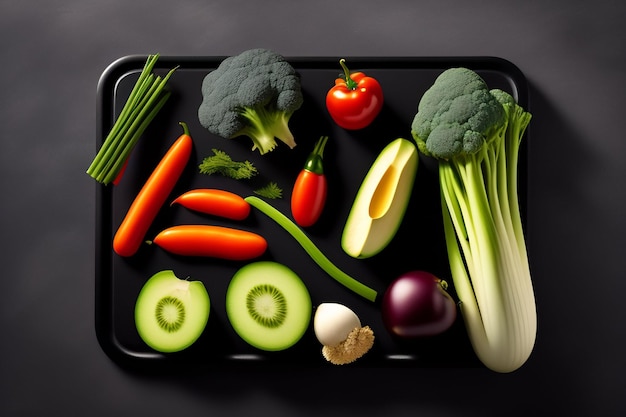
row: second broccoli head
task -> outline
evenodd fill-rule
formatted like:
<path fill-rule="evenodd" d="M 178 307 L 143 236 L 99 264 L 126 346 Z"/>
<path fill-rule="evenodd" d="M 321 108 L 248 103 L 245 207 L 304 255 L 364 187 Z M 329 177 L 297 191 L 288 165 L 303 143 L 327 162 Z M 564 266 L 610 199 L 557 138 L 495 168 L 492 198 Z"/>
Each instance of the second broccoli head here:
<path fill-rule="evenodd" d="M 412 134 L 421 152 L 427 155 L 442 159 L 449 159 L 477 153 L 487 143 L 506 125 L 506 110 L 503 106 L 504 102 L 513 98 L 503 91 L 490 90 L 484 80 L 475 72 L 466 68 L 452 68 L 441 73 L 434 83 L 423 95 L 418 107 L 418 111 L 412 123 Z"/>
<path fill-rule="evenodd" d="M 253 150 L 257 148 L 262 155 L 273 150 L 277 145 L 275 137 L 292 148 L 296 145 L 294 137 L 288 125 L 290 119 L 294 112 L 300 108 L 303 102 L 300 79 L 296 71 L 281 55 L 266 49 L 251 49 L 223 60 L 217 68 L 205 76 L 202 85 L 203 100 L 198 110 L 199 122 L 210 132 L 228 139 L 244 135 L 250 137 L 253 142 Z"/>

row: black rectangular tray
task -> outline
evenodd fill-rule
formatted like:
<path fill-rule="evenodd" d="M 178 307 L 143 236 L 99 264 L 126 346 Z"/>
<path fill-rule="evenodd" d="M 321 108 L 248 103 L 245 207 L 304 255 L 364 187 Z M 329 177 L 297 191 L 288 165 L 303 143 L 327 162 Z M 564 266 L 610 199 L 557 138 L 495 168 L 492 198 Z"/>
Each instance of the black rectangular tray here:
<path fill-rule="evenodd" d="M 275 150 L 263 156 L 251 150 L 252 142 L 247 136 L 229 140 L 211 134 L 199 124 L 197 112 L 202 99 L 200 86 L 205 75 L 217 67 L 225 57 L 161 56 L 154 70 L 163 74 L 175 66 L 179 67 L 169 81 L 170 99 L 146 131 L 131 155 L 123 180 L 116 186 L 96 185 L 96 267 L 95 322 L 97 337 L 103 350 L 119 365 L 155 369 L 171 366 L 193 369 L 220 366 L 295 365 L 333 367 L 321 356 L 321 346 L 313 334 L 312 321 L 306 334 L 296 345 L 282 352 L 264 352 L 249 346 L 239 338 L 230 326 L 225 311 L 225 294 L 230 278 L 245 262 L 190 258 L 171 255 L 154 246 L 144 245 L 134 257 L 123 258 L 112 252 L 112 238 L 134 197 L 168 148 L 182 132 L 178 121 L 187 122 L 194 141 L 194 150 L 187 168 L 172 193 L 171 198 L 195 188 L 224 188 L 245 197 L 269 181 L 274 181 L 285 190 L 282 199 L 269 201 L 282 212 L 290 216 L 290 193 L 296 176 L 317 139 L 324 134 L 330 137 L 324 155 L 324 165 L 329 184 L 327 205 L 319 223 L 305 231 L 327 257 L 343 270 L 378 291 L 380 300 L 388 284 L 402 273 L 417 269 L 426 270 L 449 282 L 451 295 L 456 298 L 447 260 L 442 225 L 436 162 L 421 156 L 411 200 L 401 227 L 392 243 L 381 253 L 369 259 L 357 260 L 345 255 L 340 245 L 341 233 L 355 194 L 372 163 L 384 146 L 397 137 L 411 138 L 411 123 L 421 96 L 443 70 L 464 65 L 480 74 L 490 87 L 506 90 L 528 110 L 528 91 L 525 77 L 517 67 L 507 60 L 493 57 L 379 57 L 375 58 L 345 57 L 351 71 L 361 70 L 378 79 L 384 91 L 385 103 L 382 112 L 370 127 L 357 131 L 347 131 L 333 123 L 325 108 L 325 94 L 340 74 L 339 57 L 299 57 L 287 58 L 301 76 L 305 104 L 293 115 L 290 124 L 298 145 L 292 150 L 280 142 Z M 148 232 L 147 240 L 168 226 L 187 223 L 224 225 L 255 231 L 268 240 L 268 251 L 258 260 L 272 260 L 287 265 L 301 277 L 309 289 L 314 307 L 326 301 L 346 304 L 358 314 L 363 324 L 371 326 L 376 337 L 374 347 L 363 358 L 348 366 L 455 367 L 481 367 L 472 350 L 460 314 L 451 330 L 427 340 L 397 341 L 383 327 L 378 304 L 362 299 L 337 283 L 316 265 L 290 235 L 254 208 L 248 219 L 235 223 L 165 204 Z M 211 298 L 211 311 L 208 325 L 200 339 L 188 349 L 174 354 L 164 354 L 153 351 L 140 339 L 135 328 L 133 315 L 136 298 L 145 281 L 155 273 L 170 268 L 178 276 L 203 281 Z M 99 148 L 128 96 L 148 56 L 126 56 L 112 63 L 99 79 L 97 99 L 97 144 Z M 214 148 L 226 151 L 234 160 L 251 160 L 260 174 L 252 180 L 241 181 L 199 174 L 197 166 Z M 520 156 L 520 202 L 524 219 L 526 198 L 526 138 Z"/>

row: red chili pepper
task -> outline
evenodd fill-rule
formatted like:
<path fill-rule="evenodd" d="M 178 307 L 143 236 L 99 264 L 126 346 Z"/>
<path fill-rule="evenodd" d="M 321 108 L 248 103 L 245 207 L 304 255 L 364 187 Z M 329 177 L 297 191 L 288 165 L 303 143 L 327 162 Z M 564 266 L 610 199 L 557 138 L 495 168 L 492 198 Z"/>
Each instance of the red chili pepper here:
<path fill-rule="evenodd" d="M 222 217 L 234 220 L 244 220 L 249 214 L 251 209 L 249 204 L 240 196 L 234 193 L 225 190 L 215 189 L 196 189 L 187 192 L 176 198 L 171 204 L 179 204 L 186 208 L 203 213 Z"/>
<path fill-rule="evenodd" d="M 186 124 L 181 122 L 184 132 L 174 143 L 156 167 L 135 198 L 113 239 L 113 249 L 118 255 L 127 257 L 134 255 L 142 243 L 147 232 L 159 211 L 171 192 L 183 171 L 190 157 L 193 143 Z"/>
<path fill-rule="evenodd" d="M 181 225 L 168 228 L 160 232 L 149 244 L 154 244 L 171 253 L 184 256 L 210 257 L 231 260 L 248 260 L 261 256 L 267 249 L 267 241 L 261 236 L 252 232 L 220 226 L 206 225 Z"/>
<path fill-rule="evenodd" d="M 294 185 L 291 198 L 291 208 L 293 217 L 296 223 L 304 228 L 313 225 L 317 221 L 321 214 L 325 205 L 327 193 L 327 180 L 324 174 L 323 163 L 323 152 L 329 136 L 323 136 L 317 142 L 314 149 L 305 162 L 304 168 L 299 174 Z"/>
<path fill-rule="evenodd" d="M 363 72 L 355 72 L 351 74 L 345 64 L 345 59 L 341 59 L 340 64 L 344 71 L 345 78 L 337 78 L 335 81 L 335 86 L 328 91 L 326 98 L 326 105 L 329 112 L 334 121 L 340 126 L 346 129 L 353 130 L 361 129 L 367 126 L 374 120 L 381 110 L 383 105 L 383 92 L 381 87 L 377 80 L 371 77 L 366 76 Z"/>

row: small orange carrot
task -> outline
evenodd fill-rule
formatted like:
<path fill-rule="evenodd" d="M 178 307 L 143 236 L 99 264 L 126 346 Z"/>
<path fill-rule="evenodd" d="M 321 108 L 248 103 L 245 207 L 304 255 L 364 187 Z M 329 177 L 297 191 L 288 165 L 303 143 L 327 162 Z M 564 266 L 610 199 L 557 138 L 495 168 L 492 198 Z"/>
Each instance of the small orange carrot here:
<path fill-rule="evenodd" d="M 148 230 L 159 211 L 167 199 L 183 171 L 190 157 L 193 143 L 186 124 L 181 122 L 184 132 L 174 143 L 159 163 L 135 198 L 118 229 L 113 240 L 113 249 L 118 255 L 126 257 L 134 255 L 141 245 Z"/>
<path fill-rule="evenodd" d="M 234 220 L 244 220 L 249 214 L 251 209 L 249 204 L 240 196 L 234 193 L 225 190 L 217 189 L 195 189 L 187 192 L 176 198 L 171 204 L 179 204 L 186 208 L 203 213 L 222 217 Z"/>
<path fill-rule="evenodd" d="M 149 244 L 154 244 L 171 253 L 184 256 L 210 257 L 231 260 L 248 260 L 261 256 L 267 250 L 267 241 L 261 236 L 252 232 L 222 226 L 204 225 L 180 225 L 170 227 L 160 232 Z"/>

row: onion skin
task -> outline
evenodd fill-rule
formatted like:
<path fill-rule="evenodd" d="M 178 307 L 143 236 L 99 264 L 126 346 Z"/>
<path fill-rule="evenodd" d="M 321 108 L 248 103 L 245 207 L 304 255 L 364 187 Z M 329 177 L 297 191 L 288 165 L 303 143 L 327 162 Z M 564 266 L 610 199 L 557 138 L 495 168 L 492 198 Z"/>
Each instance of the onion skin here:
<path fill-rule="evenodd" d="M 455 302 L 445 289 L 447 284 L 429 272 L 421 271 L 410 271 L 395 279 L 388 287 L 383 297 L 381 307 L 382 318 L 386 328 L 392 335 L 402 338 L 419 338 L 435 336 L 444 332 L 450 328 L 456 319 L 457 311 Z"/>

